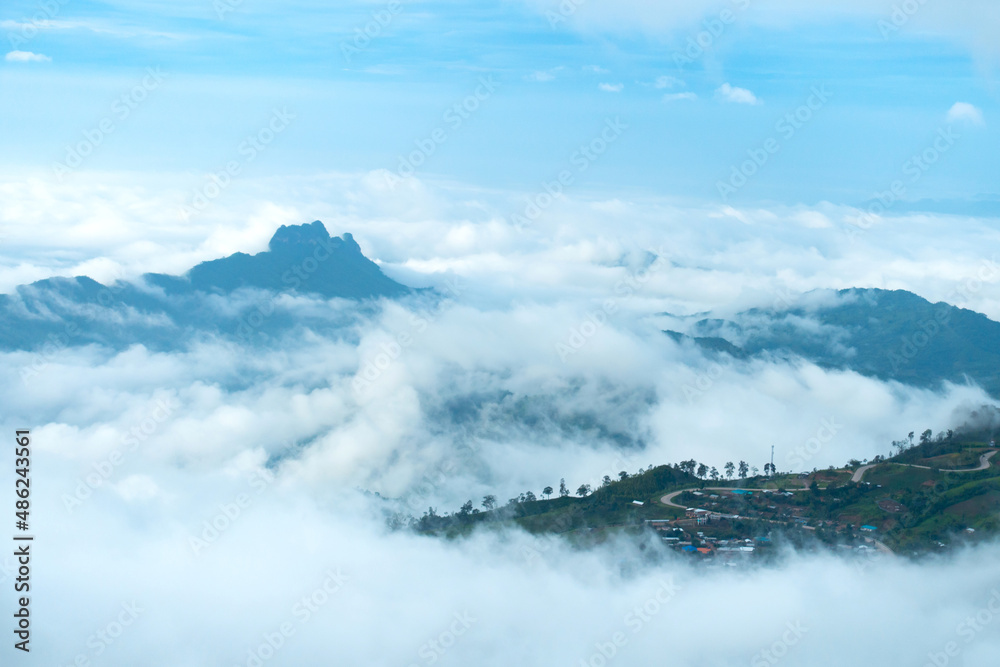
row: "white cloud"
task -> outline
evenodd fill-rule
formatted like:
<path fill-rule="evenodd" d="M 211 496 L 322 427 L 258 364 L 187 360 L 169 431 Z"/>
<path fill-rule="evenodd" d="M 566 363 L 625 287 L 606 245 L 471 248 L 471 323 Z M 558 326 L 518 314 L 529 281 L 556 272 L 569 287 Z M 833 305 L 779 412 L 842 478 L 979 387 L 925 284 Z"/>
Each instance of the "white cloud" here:
<path fill-rule="evenodd" d="M 467 611 L 475 621 L 438 662 L 489 667 L 512 664 L 509 646 L 525 647 L 514 662 L 532 667 L 585 662 L 618 631 L 628 634 L 616 664 L 662 665 L 665 641 L 676 664 L 750 665 L 796 622 L 808 631 L 788 652 L 788 663 L 827 667 L 843 663 L 843 637 L 871 664 L 921 664 L 956 638 L 955 626 L 985 607 L 1000 576 L 1000 547 L 993 543 L 923 562 L 900 558 L 860 563 L 823 554 L 785 554 L 777 563 L 744 570 L 693 569 L 669 556 L 652 558 L 656 544 L 613 541 L 596 549 L 574 549 L 556 539 L 493 530 L 448 542 L 385 531 L 381 507 L 352 493 L 359 486 L 446 511 L 491 492 L 504 498 L 566 478 L 570 486 L 619 470 L 694 457 L 714 465 L 740 457 L 761 466 L 776 444 L 780 464 L 831 418 L 843 426 L 809 463 L 818 467 L 887 452 L 890 440 L 916 428 L 948 429 L 955 410 L 986 398 L 965 385 L 933 393 L 795 362 L 769 361 L 717 366 L 665 338 L 650 313 L 722 311 L 772 303 L 780 293 L 883 281 L 939 300 L 968 279 L 994 286 L 1000 278 L 983 279 L 983 249 L 996 247 L 993 221 L 920 215 L 894 218 L 852 242 L 837 229 L 857 210 L 829 205 L 739 210 L 565 196 L 529 229 L 514 228 L 503 216 L 517 196 L 409 181 L 388 198 L 376 173 L 250 182 L 255 197 L 187 223 L 175 215 L 178 192 L 167 182 L 122 182 L 122 175 L 88 174 L 70 186 L 21 176 L 0 183 L 0 229 L 8 234 L 4 254 L 43 273 L 107 265 L 172 271 L 231 251 L 259 252 L 277 224 L 322 218 L 333 232 L 353 231 L 367 253 L 427 284 L 457 275 L 462 293 L 440 309 L 400 302 L 375 307 L 343 338 L 320 327 L 251 349 L 207 337 L 183 350 L 56 348 L 37 377 L 24 382 L 18 372 L 36 359 L 30 353 L 0 353 L 0 405 L 32 426 L 49 493 L 38 496 L 40 528 L 51 540 L 50 585 L 62 603 L 37 619 L 39 659 L 56 665 L 88 651 L 88 638 L 116 618 L 122 601 L 136 600 L 145 615 L 106 651 L 113 664 L 257 664 L 247 656 L 289 619 L 290 609 L 339 567 L 350 580 L 303 624 L 292 618 L 295 632 L 267 664 L 327 665 L 332 640 L 343 665 L 423 664 L 422 650 Z M 564 365 L 553 347 L 607 298 L 618 298 L 616 314 Z M 138 427 L 145 437 L 71 515 L 62 503 Z M 362 397 L 352 392 L 351 379 L 402 332 L 411 340 Z M 622 623 L 626 613 L 650 600 L 667 576 L 681 588 L 637 633 Z M 963 647 L 963 665 L 987 667 L 1000 650 L 995 633 L 985 631 Z M 642 269 L 665 238 L 670 264 L 647 274 L 641 290 L 625 299 L 615 287 Z M 221 531 L 197 558 L 188 540 L 218 516 Z M 995 289 L 970 290 L 970 307 L 1000 315 Z M 209 637 L 194 648 L 163 640 L 165 618 L 172 636 Z M 145 427 L 159 400 L 175 406 L 168 418 Z M 339 306 L 298 298 L 287 307 L 331 311 Z M 724 600 L 768 600 L 752 616 Z M 391 626 L 392 642 L 372 643 L 373 635 Z M 273 536 L 303 536 L 293 549 Z M 683 389 L 712 383 L 692 400 Z"/>
<path fill-rule="evenodd" d="M 556 74 L 564 68 L 560 66 L 546 70 L 541 70 L 535 71 L 525 77 L 525 80 L 542 83 L 550 82 L 556 79 Z"/>
<path fill-rule="evenodd" d="M 594 65 L 587 65 L 589 66 L 584 66 L 584 70 L 594 73 L 600 74 L 604 74 L 609 73 L 609 70 L 600 66 Z"/>
<path fill-rule="evenodd" d="M 654 88 L 659 89 L 666 89 L 684 85 L 683 81 L 673 76 L 661 75 L 654 82 Z"/>
<path fill-rule="evenodd" d="M 972 104 L 961 102 L 957 102 L 949 110 L 946 117 L 949 122 L 965 122 L 977 125 L 984 125 L 984 119 L 982 111 Z"/>
<path fill-rule="evenodd" d="M 11 51 L 6 54 L 5 59 L 8 62 L 51 62 L 51 57 L 44 55 L 26 51 Z"/>
<path fill-rule="evenodd" d="M 664 94 L 662 99 L 666 102 L 686 100 L 697 100 L 698 96 L 692 92 L 682 92 L 680 93 L 670 93 Z"/>
<path fill-rule="evenodd" d="M 624 84 L 620 83 L 610 84 L 612 83 L 600 83 L 598 87 L 601 91 L 612 93 L 617 93 L 621 92 L 624 88 Z"/>
<path fill-rule="evenodd" d="M 887 33 L 890 39 L 899 31 L 932 35 L 961 43 L 978 56 L 995 61 L 1000 57 L 1000 42 L 995 38 L 1000 31 L 1000 6 L 993 0 L 968 0 L 958 3 L 913 2 L 912 6 L 886 0 L 818 0 L 811 2 L 796 0 L 738 0 L 724 4 L 736 15 L 739 24 L 750 24 L 785 31 L 790 26 L 853 22 L 857 30 L 879 40 Z M 584 33 L 631 33 L 638 29 L 650 34 L 678 36 L 682 41 L 705 30 L 704 19 L 718 18 L 721 7 L 717 0 L 589 0 L 585 3 L 571 3 L 574 9 L 561 24 Z M 541 14 L 555 10 L 552 0 L 522 0 Z"/>
<path fill-rule="evenodd" d="M 759 99 L 749 90 L 744 88 L 735 87 L 728 83 L 725 83 L 716 90 L 717 96 L 725 101 L 732 103 L 752 105 L 756 105 L 761 103 Z"/>

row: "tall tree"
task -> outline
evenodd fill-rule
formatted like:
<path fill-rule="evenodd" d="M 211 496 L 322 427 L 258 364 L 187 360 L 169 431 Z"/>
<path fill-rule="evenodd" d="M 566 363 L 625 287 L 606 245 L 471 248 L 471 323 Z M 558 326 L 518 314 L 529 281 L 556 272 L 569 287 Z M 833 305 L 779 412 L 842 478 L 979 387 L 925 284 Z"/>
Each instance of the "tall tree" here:
<path fill-rule="evenodd" d="M 591 489 L 590 485 L 585 484 L 581 484 L 581 486 L 577 489 L 577 493 L 581 498 L 586 496 L 590 493 Z"/>
<path fill-rule="evenodd" d="M 493 510 L 496 506 L 496 499 L 495 495 L 490 494 L 483 497 L 482 506 L 488 511 Z"/>
<path fill-rule="evenodd" d="M 709 467 L 703 463 L 699 463 L 697 470 L 697 477 L 704 479 L 708 475 L 709 471 Z"/>
<path fill-rule="evenodd" d="M 718 469 L 713 466 L 710 471 L 710 476 L 713 481 L 717 481 L 720 479 L 720 475 Z"/>
<path fill-rule="evenodd" d="M 559 486 L 559 497 L 565 497 L 569 495 L 569 491 L 566 485 L 564 478 L 561 478 Z"/>
<path fill-rule="evenodd" d="M 735 467 L 734 463 L 730 461 L 725 464 L 724 468 L 727 479 L 731 480 L 735 473 Z"/>
<path fill-rule="evenodd" d="M 553 493 L 553 489 L 551 486 L 547 486 L 543 489 L 542 494 L 546 499 L 550 498 Z"/>
<path fill-rule="evenodd" d="M 743 479 L 747 477 L 749 470 L 748 464 L 744 461 L 740 461 L 738 465 L 739 473 L 739 477 Z"/>

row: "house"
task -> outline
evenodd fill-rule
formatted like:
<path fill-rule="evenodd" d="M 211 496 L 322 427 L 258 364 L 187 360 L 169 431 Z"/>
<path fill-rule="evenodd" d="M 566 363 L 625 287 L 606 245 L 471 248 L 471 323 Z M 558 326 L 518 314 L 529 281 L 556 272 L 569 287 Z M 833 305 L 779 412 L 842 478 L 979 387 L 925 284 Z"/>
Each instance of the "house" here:
<path fill-rule="evenodd" d="M 861 525 L 861 530 L 867 532 L 876 532 L 878 528 L 871 526 L 867 525 L 863 525 L 862 527 Z"/>
<path fill-rule="evenodd" d="M 632 504 L 638 506 L 643 506 L 644 504 L 643 502 L 636 500 L 634 500 L 633 499 Z"/>

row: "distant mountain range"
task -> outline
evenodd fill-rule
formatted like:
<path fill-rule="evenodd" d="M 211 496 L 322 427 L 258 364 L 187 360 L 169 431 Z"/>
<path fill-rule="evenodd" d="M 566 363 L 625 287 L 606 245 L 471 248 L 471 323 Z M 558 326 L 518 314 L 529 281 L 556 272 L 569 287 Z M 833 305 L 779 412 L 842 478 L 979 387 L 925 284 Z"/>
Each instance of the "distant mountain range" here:
<path fill-rule="evenodd" d="M 351 337 L 354 324 L 374 313 L 380 299 L 397 299 L 422 293 L 390 279 L 361 250 L 350 234 L 332 238 L 320 221 L 309 224 L 280 227 L 269 242 L 267 251 L 252 255 L 241 253 L 199 264 L 182 277 L 147 273 L 140 281 L 103 285 L 89 278 L 54 278 L 19 287 L 13 295 L 0 295 L 0 350 L 40 350 L 94 344 L 119 350 L 138 343 L 153 349 L 172 349 L 203 336 L 222 336 L 245 342 L 263 342 L 299 326 L 342 338 Z M 677 342 L 694 344 L 711 356 L 746 360 L 755 358 L 804 359 L 826 368 L 848 369 L 876 378 L 936 389 L 943 382 L 975 382 L 995 397 L 1000 397 L 1000 324 L 981 314 L 942 303 L 934 304 L 906 291 L 852 289 L 810 292 L 788 308 L 752 309 L 726 319 L 684 319 L 678 330 L 665 332 Z M 297 298 L 308 294 L 326 301 L 324 307 L 292 307 Z"/>
<path fill-rule="evenodd" d="M 687 339 L 712 354 L 724 353 L 737 358 L 766 357 L 790 358 L 799 357 L 826 368 L 847 369 L 884 380 L 893 380 L 920 387 L 936 388 L 944 381 L 956 383 L 975 382 L 995 397 L 1000 397 L 1000 324 L 981 314 L 944 303 L 933 304 L 910 292 L 872 289 L 810 292 L 807 305 L 786 309 L 754 309 L 746 311 L 729 320 L 703 319 L 696 322 L 683 334 L 673 331 L 666 332 L 677 341 Z"/>
<path fill-rule="evenodd" d="M 340 326 L 365 311 L 365 304 L 379 298 L 400 298 L 415 291 L 388 278 L 375 263 L 365 257 L 350 233 L 332 238 L 320 221 L 305 225 L 280 227 L 270 241 L 267 251 L 252 255 L 241 253 L 199 264 L 183 276 L 145 274 L 139 282 L 118 282 L 107 287 L 87 277 L 46 279 L 17 289 L 13 295 L 0 295 L 0 349 L 48 349 L 94 343 L 120 348 L 139 343 L 154 348 L 169 348 L 200 333 L 229 334 L 246 340 L 273 335 L 298 322 L 326 328 Z M 296 323 L 274 298 L 282 293 L 346 299 L 358 303 L 356 308 L 327 311 L 311 317 L 298 313 Z"/>

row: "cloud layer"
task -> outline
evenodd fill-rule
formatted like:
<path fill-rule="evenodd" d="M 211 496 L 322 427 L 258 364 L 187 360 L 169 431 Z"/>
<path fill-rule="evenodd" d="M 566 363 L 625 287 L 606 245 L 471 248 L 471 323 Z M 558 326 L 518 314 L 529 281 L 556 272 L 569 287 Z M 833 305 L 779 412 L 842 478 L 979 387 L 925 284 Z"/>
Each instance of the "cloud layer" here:
<path fill-rule="evenodd" d="M 50 544 L 38 561 L 39 653 L 54 664 L 71 664 L 78 655 L 123 664 L 330 664 L 413 665 L 436 664 L 599 664 L 610 643 L 622 664 L 661 665 L 665 649 L 677 664 L 749 664 L 786 652 L 788 664 L 839 665 L 844 636 L 857 637 L 851 651 L 869 665 L 901 660 L 918 665 L 957 641 L 967 665 L 987 665 L 998 648 L 990 625 L 967 640 L 955 628 L 988 605 L 1000 579 L 994 544 L 921 566 L 900 559 L 861 563 L 825 555 L 789 554 L 781 567 L 746 571 L 696 571 L 631 541 L 579 553 L 557 541 L 489 529 L 465 541 L 447 542 L 384 532 L 382 502 L 356 490 L 376 491 L 418 514 L 431 505 L 443 511 L 490 492 L 504 498 L 566 479 L 572 487 L 616 472 L 693 457 L 715 466 L 741 457 L 761 466 L 775 444 L 780 468 L 792 467 L 785 457 L 832 421 L 838 432 L 805 465 L 819 467 L 888 452 L 889 442 L 916 428 L 947 429 L 988 398 L 972 387 L 949 387 L 937 394 L 796 362 L 718 363 L 660 333 L 677 315 L 775 305 L 792 292 L 857 285 L 902 287 L 997 314 L 993 277 L 979 272 L 997 232 L 983 220 L 950 218 L 948 235 L 934 235 L 942 219 L 887 215 L 865 230 L 852 223 L 860 211 L 834 206 L 748 210 L 664 202 L 560 196 L 527 225 L 512 217 L 534 193 L 497 193 L 408 179 L 392 187 L 377 173 L 242 184 L 256 194 L 187 222 L 177 212 L 184 188 L 108 178 L 104 190 L 40 180 L 7 180 L 1 219 L 9 259 L 6 281 L 100 269 L 130 278 L 147 269 L 175 271 L 230 251 L 261 251 L 277 224 L 322 218 L 334 234 L 349 231 L 396 279 L 437 288 L 443 297 L 384 304 L 351 320 L 349 335 L 303 327 L 247 344 L 208 335 L 169 351 L 68 346 L 0 354 L 0 392 L 8 430 L 32 425 L 40 483 L 37 530 Z M 348 307 L 300 297 L 285 306 L 303 314 Z"/>

